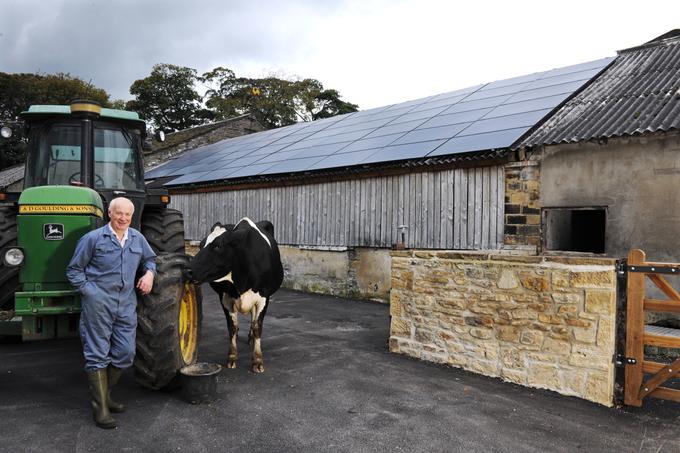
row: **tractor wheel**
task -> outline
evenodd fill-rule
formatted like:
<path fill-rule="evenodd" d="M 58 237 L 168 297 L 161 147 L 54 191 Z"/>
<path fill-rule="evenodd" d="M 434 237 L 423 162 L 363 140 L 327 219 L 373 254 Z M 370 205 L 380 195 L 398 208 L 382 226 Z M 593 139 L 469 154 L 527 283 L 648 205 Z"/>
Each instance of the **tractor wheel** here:
<path fill-rule="evenodd" d="M 20 289 L 18 277 L 19 271 L 19 267 L 9 267 L 5 266 L 0 263 L 0 310 L 10 310 L 14 308 L 14 293 Z M 8 207 L 0 207 L 0 251 L 6 247 L 17 244 L 17 219 L 15 209 Z"/>
<path fill-rule="evenodd" d="M 159 209 L 148 209 L 143 212 L 141 222 L 141 231 L 156 254 L 167 253 L 185 253 L 183 216 L 181 212 L 173 209 L 165 208 Z"/>
<path fill-rule="evenodd" d="M 188 262 L 187 254 L 160 254 L 156 259 L 157 272 L 151 294 L 138 298 L 137 314 L 138 322 L 136 344 L 136 355 L 134 365 L 136 379 L 142 386 L 156 390 L 161 389 L 170 389 L 176 386 L 178 379 L 178 372 L 182 367 L 196 362 L 202 315 L 202 295 L 199 287 L 183 280 L 182 269 Z"/>

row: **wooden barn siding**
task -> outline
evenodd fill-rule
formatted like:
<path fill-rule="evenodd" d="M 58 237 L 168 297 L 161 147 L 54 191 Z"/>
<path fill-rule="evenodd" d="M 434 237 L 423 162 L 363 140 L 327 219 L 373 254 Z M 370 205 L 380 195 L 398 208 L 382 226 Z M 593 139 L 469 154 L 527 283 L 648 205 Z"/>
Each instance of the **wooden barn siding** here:
<path fill-rule="evenodd" d="M 398 225 L 409 225 L 406 234 L 408 246 L 414 248 L 445 249 L 497 249 L 502 244 L 504 207 L 504 171 L 502 166 L 459 169 L 284 187 L 173 195 L 171 207 L 181 210 L 184 214 L 187 239 L 197 240 L 205 236 L 215 222 L 235 222 L 247 215 L 254 220 L 269 219 L 274 224 L 278 242 L 289 245 L 390 247 L 398 241 Z"/>

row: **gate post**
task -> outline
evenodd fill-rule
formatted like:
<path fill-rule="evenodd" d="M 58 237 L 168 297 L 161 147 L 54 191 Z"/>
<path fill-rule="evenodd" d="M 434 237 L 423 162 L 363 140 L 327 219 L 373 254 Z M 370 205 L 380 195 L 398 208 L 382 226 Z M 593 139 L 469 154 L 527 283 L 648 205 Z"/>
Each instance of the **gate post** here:
<path fill-rule="evenodd" d="M 628 274 L 627 293 L 626 352 L 625 385 L 624 400 L 625 404 L 640 407 L 643 403 L 638 394 L 642 383 L 643 375 L 644 347 L 643 343 L 644 325 L 645 274 L 640 272 L 632 272 Z M 634 249 L 628 255 L 628 266 L 635 266 L 644 265 L 646 258 L 645 254 L 642 250 Z M 627 363 L 629 359 L 634 359 L 635 363 Z"/>

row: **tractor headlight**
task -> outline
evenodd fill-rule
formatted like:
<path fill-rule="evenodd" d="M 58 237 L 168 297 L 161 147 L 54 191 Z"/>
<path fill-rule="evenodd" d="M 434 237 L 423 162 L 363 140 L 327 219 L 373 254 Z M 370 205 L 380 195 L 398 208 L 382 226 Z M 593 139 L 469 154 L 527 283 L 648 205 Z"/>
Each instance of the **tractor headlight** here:
<path fill-rule="evenodd" d="M 0 129 L 0 135 L 3 138 L 7 139 L 11 137 L 13 132 L 11 128 L 7 126 L 2 126 Z"/>
<path fill-rule="evenodd" d="M 6 249 L 5 250 L 3 256 L 4 264 L 8 266 L 16 267 L 17 266 L 21 266 L 24 262 L 25 257 L 24 253 L 22 249 L 17 247 L 11 247 Z"/>

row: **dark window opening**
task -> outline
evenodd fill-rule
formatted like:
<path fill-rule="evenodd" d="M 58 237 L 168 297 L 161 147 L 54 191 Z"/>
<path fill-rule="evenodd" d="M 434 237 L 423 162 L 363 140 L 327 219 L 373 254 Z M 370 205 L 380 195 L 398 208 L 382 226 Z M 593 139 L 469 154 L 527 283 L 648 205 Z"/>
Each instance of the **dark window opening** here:
<path fill-rule="evenodd" d="M 543 208 L 543 239 L 544 249 L 548 251 L 565 251 L 595 253 L 601 254 L 605 253 L 606 219 L 606 208 L 600 207 L 592 207 L 588 208 Z"/>

